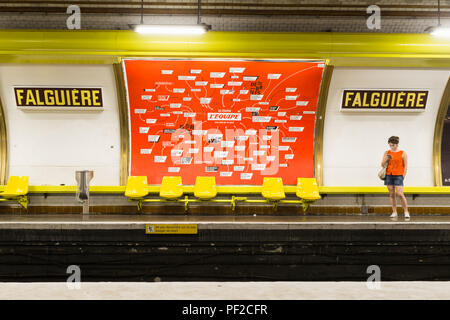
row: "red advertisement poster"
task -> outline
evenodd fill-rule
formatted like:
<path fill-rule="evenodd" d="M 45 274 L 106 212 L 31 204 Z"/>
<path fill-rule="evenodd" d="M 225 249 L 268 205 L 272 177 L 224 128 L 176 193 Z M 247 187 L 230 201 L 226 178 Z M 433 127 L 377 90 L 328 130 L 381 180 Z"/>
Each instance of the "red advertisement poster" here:
<path fill-rule="evenodd" d="M 163 176 L 181 176 L 184 184 L 194 184 L 196 176 L 215 176 L 217 185 L 261 185 L 264 176 L 281 177 L 285 185 L 295 185 L 297 177 L 313 177 L 313 146 L 316 109 L 322 75 L 325 65 L 323 61 L 249 61 L 223 60 L 141 60 L 125 59 L 124 64 L 129 107 L 130 144 L 130 162 L 129 175 L 147 175 L 149 184 L 160 184 Z"/>

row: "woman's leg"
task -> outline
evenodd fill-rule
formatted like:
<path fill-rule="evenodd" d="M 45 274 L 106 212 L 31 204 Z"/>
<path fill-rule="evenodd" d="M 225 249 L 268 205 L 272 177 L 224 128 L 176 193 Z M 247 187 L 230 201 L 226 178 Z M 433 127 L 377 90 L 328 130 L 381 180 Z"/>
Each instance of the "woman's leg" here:
<path fill-rule="evenodd" d="M 403 186 L 395 186 L 395 190 L 400 199 L 400 201 L 405 213 L 405 216 L 408 216 L 409 214 L 406 197 L 404 195 L 403 190 Z"/>
<path fill-rule="evenodd" d="M 390 198 L 390 202 L 392 207 L 393 215 L 396 215 L 397 213 L 396 195 L 395 188 L 393 185 L 387 185 L 387 187 L 389 191 Z"/>

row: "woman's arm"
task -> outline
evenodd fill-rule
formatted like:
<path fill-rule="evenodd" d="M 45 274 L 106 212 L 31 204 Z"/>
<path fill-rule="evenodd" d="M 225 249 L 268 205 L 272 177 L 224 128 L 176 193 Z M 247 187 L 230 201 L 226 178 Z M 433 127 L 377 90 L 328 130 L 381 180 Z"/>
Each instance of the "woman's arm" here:
<path fill-rule="evenodd" d="M 383 168 L 386 164 L 386 162 L 390 159 L 387 157 L 388 151 L 385 151 L 383 155 L 382 162 L 381 161 L 381 165 Z"/>
<path fill-rule="evenodd" d="M 404 172 L 403 177 L 405 177 L 407 172 L 407 168 L 408 160 L 406 152 L 403 152 L 402 157 L 403 158 Z"/>

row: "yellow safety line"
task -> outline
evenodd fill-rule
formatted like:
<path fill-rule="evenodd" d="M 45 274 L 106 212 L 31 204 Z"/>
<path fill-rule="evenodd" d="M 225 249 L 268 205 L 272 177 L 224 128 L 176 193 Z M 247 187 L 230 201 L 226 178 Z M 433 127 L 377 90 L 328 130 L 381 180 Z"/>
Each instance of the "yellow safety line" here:
<path fill-rule="evenodd" d="M 318 188 L 321 194 L 383 194 L 388 193 L 387 187 L 371 187 L 323 186 Z M 261 186 L 242 185 L 244 186 L 217 186 L 217 194 L 261 194 L 262 188 Z M 76 192 L 76 186 L 29 186 L 29 193 L 48 193 L 67 194 Z M 450 194 L 450 187 L 405 187 L 404 192 L 408 194 Z M 124 194 L 125 190 L 125 186 L 90 186 L 90 193 L 97 194 Z M 286 194 L 296 194 L 296 185 L 288 185 L 283 187 Z M 160 189 L 160 185 L 149 185 L 148 189 L 150 194 L 158 194 Z M 195 186 L 187 185 L 183 187 L 183 193 L 188 194 L 193 194 Z M 4 190 L 6 186 L 0 186 L 0 191 Z"/>
<path fill-rule="evenodd" d="M 387 187 L 328 187 L 324 186 L 319 188 L 319 192 L 322 194 L 383 194 L 388 193 Z M 404 193 L 411 194 L 450 194 L 450 187 L 404 187 Z"/>

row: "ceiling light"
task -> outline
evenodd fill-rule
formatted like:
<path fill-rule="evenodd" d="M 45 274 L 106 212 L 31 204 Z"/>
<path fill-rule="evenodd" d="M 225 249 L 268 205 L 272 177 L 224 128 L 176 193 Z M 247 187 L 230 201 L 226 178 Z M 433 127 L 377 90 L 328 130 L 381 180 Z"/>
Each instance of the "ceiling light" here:
<path fill-rule="evenodd" d="M 438 27 L 433 29 L 430 34 L 436 37 L 441 37 L 450 38 L 450 29 L 448 26 L 447 28 L 445 27 L 440 26 Z"/>
<path fill-rule="evenodd" d="M 201 0 L 198 0 L 197 20 L 197 24 L 193 25 L 164 25 L 148 24 L 144 24 L 144 2 L 145 1 L 141 0 L 141 17 L 140 24 L 136 25 L 130 25 L 130 27 L 133 27 L 134 31 L 141 34 L 166 35 L 201 35 L 205 33 L 212 28 L 211 26 L 203 23 L 201 23 Z"/>
<path fill-rule="evenodd" d="M 425 30 L 425 32 L 429 32 L 432 36 L 438 37 L 442 37 L 446 38 L 449 37 L 450 39 L 450 27 L 442 27 L 440 21 L 440 0 L 437 1 L 438 7 L 438 21 L 437 27 L 427 27 Z"/>
<path fill-rule="evenodd" d="M 200 35 L 206 33 L 210 28 L 210 26 L 204 24 L 192 25 L 152 25 L 140 24 L 134 26 L 134 31 L 141 34 L 159 34 L 164 35 L 162 34 L 169 35 Z"/>

